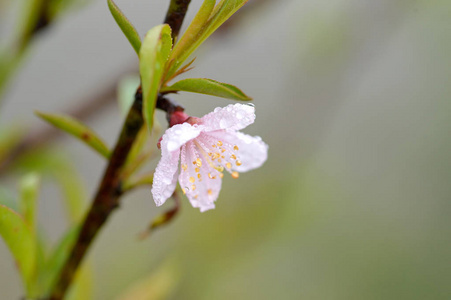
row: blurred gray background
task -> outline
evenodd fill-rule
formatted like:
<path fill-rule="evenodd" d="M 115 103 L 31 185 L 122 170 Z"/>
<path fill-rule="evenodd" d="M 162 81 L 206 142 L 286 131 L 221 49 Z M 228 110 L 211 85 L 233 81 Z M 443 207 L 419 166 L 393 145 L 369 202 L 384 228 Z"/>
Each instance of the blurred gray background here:
<path fill-rule="evenodd" d="M 195 69 L 189 73 L 189 77 L 206 77 L 237 85 L 254 99 L 258 119 L 244 132 L 262 137 L 269 145 L 269 159 L 263 168 L 241 175 L 239 180 L 225 179 L 216 210 L 200 213 L 184 199 L 181 214 L 169 225 L 156 232 L 146 241 L 138 241 L 137 236 L 153 218 L 170 207 L 155 208 L 149 188 L 134 192 L 126 197 L 90 250 L 89 260 L 93 268 L 93 299 L 115 299 L 137 281 L 156 272 L 169 272 L 167 277 L 155 281 L 155 286 L 170 285 L 168 299 L 451 299 L 451 160 L 450 156 L 451 108 L 451 1 L 441 0 L 416 1 L 402 0 L 256 1 L 262 3 L 239 13 L 231 28 L 214 36 L 196 52 Z M 11 82 L 0 111 L 0 126 L 22 123 L 35 127 L 47 126 L 33 115 L 33 110 L 57 112 L 76 105 L 78 100 L 88 97 L 125 69 L 137 68 L 137 57 L 110 15 L 105 1 L 94 1 L 65 16 L 35 41 L 22 68 Z M 94 192 L 106 163 L 84 146 L 66 136 L 54 144 L 62 151 L 69 153 L 86 183 L 89 198 Z M 116 0 L 118 5 L 142 34 L 162 21 L 169 1 L 136 1 Z M 67 226 L 58 195 L 50 184 L 43 189 L 40 201 L 40 222 L 50 239 L 56 241 Z M 4 243 L 0 241 L 0 299 L 18 299 L 22 296 L 20 279 Z M 112 145 L 122 124 L 122 116 L 115 104 L 95 114 L 88 123 Z M 173 97 L 192 115 L 200 116 L 230 102 L 212 97 L 184 93 Z M 201 2 L 192 0 L 187 21 L 191 19 Z M 1 183 L 14 188 L 15 180 L 6 179 Z M 1 34 L 8 36 L 8 27 Z M 162 126 L 166 124 L 160 113 Z"/>

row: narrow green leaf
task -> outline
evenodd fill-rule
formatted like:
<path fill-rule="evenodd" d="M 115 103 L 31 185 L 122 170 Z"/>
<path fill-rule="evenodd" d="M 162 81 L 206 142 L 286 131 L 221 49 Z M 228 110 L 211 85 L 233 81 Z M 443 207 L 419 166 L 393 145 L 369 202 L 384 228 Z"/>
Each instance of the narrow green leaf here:
<path fill-rule="evenodd" d="M 134 27 L 130 22 L 125 16 L 116 4 L 112 0 L 108 0 L 108 6 L 115 20 L 124 34 L 127 38 L 131 44 L 138 55 L 140 50 L 141 44 L 141 40 L 138 33 Z"/>
<path fill-rule="evenodd" d="M 49 114 L 40 112 L 36 112 L 37 115 L 46 121 L 58 128 L 65 131 L 70 134 L 76 137 L 88 145 L 95 150 L 104 157 L 109 158 L 110 152 L 107 146 L 101 139 L 93 130 L 77 120 L 69 116 L 60 114 Z"/>
<path fill-rule="evenodd" d="M 208 8 L 211 13 L 207 21 L 205 19 L 203 14 L 207 12 L 207 7 L 209 0 L 205 0 L 203 6 L 205 5 L 205 11 L 201 9 L 198 15 L 202 13 L 202 18 L 201 16 L 196 20 L 197 24 L 193 25 L 197 30 L 186 31 L 180 40 L 180 42 L 176 44 L 169 60 L 171 63 L 165 79 L 169 79 L 190 55 L 222 24 L 229 18 L 249 0 L 221 0 L 211 11 L 210 6 Z"/>
<path fill-rule="evenodd" d="M 48 149 L 40 149 L 24 155 L 16 162 L 15 167 L 16 167 L 23 171 L 27 171 L 32 170 L 41 174 L 44 176 L 49 176 L 51 180 L 56 181 L 61 191 L 67 213 L 68 220 L 72 223 L 78 222 L 82 216 L 86 206 L 87 195 L 84 181 L 75 167 L 70 157 L 56 149 Z"/>
<path fill-rule="evenodd" d="M 74 281 L 68 292 L 66 299 L 69 300 L 81 300 L 92 299 L 92 292 L 93 278 L 92 269 L 88 263 L 89 262 L 85 262 L 75 276 Z"/>
<path fill-rule="evenodd" d="M 180 39 L 175 45 L 169 61 L 171 65 L 170 71 L 168 75 L 172 75 L 174 73 L 187 57 L 183 56 L 183 52 L 187 50 L 199 37 L 199 34 L 203 29 L 210 16 L 213 9 L 215 5 L 216 0 L 204 0 L 198 12 Z"/>
<path fill-rule="evenodd" d="M 78 235 L 79 230 L 79 226 L 75 226 L 69 230 L 61 239 L 59 243 L 51 254 L 42 274 L 43 278 L 42 284 L 43 290 L 47 293 L 49 292 L 55 283 L 58 275 L 66 260 L 69 253 L 70 248 L 74 243 Z"/>
<path fill-rule="evenodd" d="M 146 35 L 144 39 L 139 53 L 140 63 L 140 72 L 142 85 L 143 105 L 143 113 L 145 121 L 150 132 L 152 132 L 154 112 L 157 98 L 165 65 L 167 61 L 172 47 L 171 28 L 166 24 L 153 27 Z"/>
<path fill-rule="evenodd" d="M 27 291 L 27 295 L 30 296 L 33 288 L 33 280 L 35 272 L 36 261 L 35 252 L 36 246 L 35 241 L 29 227 L 21 216 L 9 208 L 3 205 L 0 205 L 0 234 L 4 240 L 15 260 Z"/>
<path fill-rule="evenodd" d="M 20 185 L 20 209 L 26 223 L 30 228 L 31 233 L 36 236 L 36 228 L 37 202 L 39 190 L 40 182 L 39 176 L 35 173 L 30 173 L 22 178 Z"/>
<path fill-rule="evenodd" d="M 135 98 L 135 93 L 140 84 L 140 79 L 138 75 L 129 75 L 120 80 L 117 91 L 118 97 L 119 110 L 123 117 L 125 117 L 129 110 L 132 105 Z"/>
<path fill-rule="evenodd" d="M 216 96 L 229 99 L 247 101 L 252 99 L 241 91 L 240 89 L 232 85 L 224 83 L 219 82 L 211 79 L 199 78 L 191 78 L 179 81 L 169 87 L 165 87 L 162 91 L 182 91 L 198 93 Z"/>

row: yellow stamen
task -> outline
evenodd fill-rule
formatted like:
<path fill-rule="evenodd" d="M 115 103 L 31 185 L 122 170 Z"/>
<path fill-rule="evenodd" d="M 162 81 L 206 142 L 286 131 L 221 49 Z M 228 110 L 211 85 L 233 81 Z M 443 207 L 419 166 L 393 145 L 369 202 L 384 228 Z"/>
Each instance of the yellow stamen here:
<path fill-rule="evenodd" d="M 197 166 L 195 169 L 196 174 L 197 173 L 201 171 L 200 170 Z"/>
<path fill-rule="evenodd" d="M 190 177 L 189 180 L 192 184 L 193 183 L 195 182 L 195 178 L 194 177 Z"/>
<path fill-rule="evenodd" d="M 218 141 L 217 144 L 219 146 L 223 146 L 223 143 L 220 141 Z"/>
<path fill-rule="evenodd" d="M 214 192 L 210 189 L 209 188 L 207 192 L 208 194 L 209 195 L 211 196 L 213 193 Z"/>
<path fill-rule="evenodd" d="M 231 178 L 237 179 L 239 177 L 239 173 L 235 171 L 233 172 L 232 172 L 231 176 L 233 177 Z"/>
<path fill-rule="evenodd" d="M 236 151 L 240 150 L 239 149 L 237 145 L 235 145 L 233 149 Z"/>
<path fill-rule="evenodd" d="M 200 179 L 202 178 L 200 177 L 202 177 L 200 173 L 196 176 Z"/>
<path fill-rule="evenodd" d="M 238 166 L 242 165 L 241 161 L 239 160 L 237 160 L 236 163 L 237 167 Z"/>
<path fill-rule="evenodd" d="M 187 189 L 183 188 L 182 189 L 183 194 L 186 194 L 186 190 Z"/>
<path fill-rule="evenodd" d="M 233 168 L 232 167 L 231 163 L 229 161 L 227 164 L 226 162 L 226 167 L 229 169 Z"/>
<path fill-rule="evenodd" d="M 197 158 L 196 160 L 196 164 L 199 168 L 200 167 L 202 166 L 202 162 L 200 158 Z"/>
<path fill-rule="evenodd" d="M 188 170 L 187 169 L 187 165 L 186 164 L 182 164 L 181 166 L 184 171 Z"/>
<path fill-rule="evenodd" d="M 193 184 L 191 187 L 192 190 L 194 191 L 196 188 L 197 187 Z"/>
<path fill-rule="evenodd" d="M 227 149 L 221 149 L 221 151 L 223 154 L 226 150 Z"/>
<path fill-rule="evenodd" d="M 231 156 L 232 157 L 230 158 L 235 160 L 237 158 L 236 155 L 232 154 Z"/>

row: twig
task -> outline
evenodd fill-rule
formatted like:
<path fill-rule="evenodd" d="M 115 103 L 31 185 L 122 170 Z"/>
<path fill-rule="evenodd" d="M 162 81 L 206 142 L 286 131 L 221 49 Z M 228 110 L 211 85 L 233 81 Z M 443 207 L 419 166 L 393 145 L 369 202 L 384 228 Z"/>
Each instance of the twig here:
<path fill-rule="evenodd" d="M 84 221 L 76 242 L 71 250 L 67 260 L 63 266 L 57 282 L 50 294 L 49 300 L 62 300 L 68 288 L 72 282 L 76 272 L 88 249 L 95 237 L 114 209 L 119 206 L 119 199 L 123 192 L 121 177 L 121 171 L 126 161 L 127 157 L 140 130 L 144 123 L 142 112 L 142 92 L 140 86 L 135 94 L 135 100 L 128 114 L 124 124 L 119 138 L 105 172 L 97 193 L 93 201 L 90 209 Z M 188 7 L 189 2 L 184 6 L 184 12 L 174 9 L 180 1 L 172 0 L 166 16 L 165 20 L 176 20 L 176 24 L 168 23 L 172 29 L 178 32 Z M 163 96 L 159 95 L 157 103 L 160 102 L 158 106 L 162 106 L 161 102 L 166 102 Z M 172 18 L 172 14 L 177 14 L 180 18 Z"/>
<path fill-rule="evenodd" d="M 179 33 L 189 5 L 192 0 L 171 0 L 166 17 L 163 23 L 169 24 L 172 30 L 172 35 L 173 43 L 175 44 L 176 39 Z"/>

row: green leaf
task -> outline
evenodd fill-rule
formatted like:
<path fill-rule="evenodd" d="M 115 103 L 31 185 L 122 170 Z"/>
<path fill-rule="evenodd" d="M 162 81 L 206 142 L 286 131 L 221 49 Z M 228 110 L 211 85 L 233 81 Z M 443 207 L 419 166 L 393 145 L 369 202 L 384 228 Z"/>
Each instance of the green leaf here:
<path fill-rule="evenodd" d="M 139 55 L 141 44 L 141 40 L 138 33 L 134 27 L 118 7 L 112 0 L 108 0 L 108 6 L 115 20 L 124 34 L 127 38 L 131 44 L 138 55 Z"/>
<path fill-rule="evenodd" d="M 17 213 L 5 206 L 0 205 L 0 234 L 8 247 L 14 258 L 26 288 L 28 297 L 32 292 L 35 272 L 36 260 L 36 245 L 34 237 L 24 219 Z"/>
<path fill-rule="evenodd" d="M 79 228 L 81 228 L 77 225 L 68 230 L 68 231 L 62 238 L 51 254 L 44 268 L 42 276 L 42 289 L 44 294 L 49 294 L 56 281 L 65 262 L 72 246 L 75 242 L 78 236 Z M 90 299 L 91 289 L 91 269 L 89 265 L 86 261 L 81 267 L 77 274 L 66 298 L 64 298 L 77 300 Z"/>
<path fill-rule="evenodd" d="M 167 80 L 171 78 L 171 77 L 182 64 L 213 32 L 229 18 L 249 0 L 222 0 L 211 10 L 211 3 L 216 1 L 205 0 L 199 12 L 196 16 L 193 21 L 174 48 L 170 58 L 169 57 L 170 66 L 165 78 Z M 208 19 L 204 18 L 208 11 L 210 15 Z"/>
<path fill-rule="evenodd" d="M 215 5 L 216 0 L 205 0 L 200 8 L 198 12 L 180 39 L 175 45 L 169 61 L 171 65 L 170 71 L 166 79 L 175 72 L 186 59 L 187 57 L 183 56 L 183 54 L 190 46 L 194 44 L 199 37 L 198 35 L 201 33 L 212 12 Z"/>
<path fill-rule="evenodd" d="M 15 167 L 20 169 L 22 171 L 27 171 L 32 170 L 48 177 L 57 182 L 62 194 L 68 218 L 72 222 L 78 222 L 82 216 L 85 209 L 87 196 L 85 186 L 83 179 L 77 171 L 70 157 L 56 149 L 47 149 L 43 148 L 26 154 L 16 161 Z"/>
<path fill-rule="evenodd" d="M 109 158 L 110 152 L 107 146 L 95 132 L 90 128 L 83 124 L 77 120 L 69 116 L 60 114 L 49 114 L 40 112 L 36 112 L 37 115 L 46 121 L 58 128 L 65 131 L 70 134 L 76 137 L 88 145 L 95 150 L 104 157 Z"/>
<path fill-rule="evenodd" d="M 44 291 L 48 293 L 56 282 L 58 276 L 69 254 L 69 251 L 74 243 L 78 235 L 79 230 L 79 226 L 73 226 L 63 237 L 59 243 L 51 254 L 42 274 L 43 276 L 42 286 Z"/>
<path fill-rule="evenodd" d="M 230 99 L 246 101 L 253 99 L 245 94 L 238 88 L 232 85 L 224 83 L 219 82 L 211 79 L 199 78 L 191 78 L 179 81 L 169 87 L 165 87 L 162 91 L 182 91 L 198 93 L 216 96 Z"/>
<path fill-rule="evenodd" d="M 135 75 L 127 76 L 120 80 L 117 91 L 118 97 L 119 110 L 123 117 L 125 117 L 133 103 L 135 96 L 136 91 L 140 84 L 140 80 L 139 76 Z"/>
<path fill-rule="evenodd" d="M 143 105 L 143 112 L 145 121 L 150 132 L 152 131 L 153 123 L 154 111 L 164 69 L 172 47 L 171 28 L 166 24 L 155 27 L 149 30 L 144 39 L 139 53 L 140 63 L 140 72 L 142 85 Z"/>
<path fill-rule="evenodd" d="M 20 210 L 23 216 L 26 223 L 30 228 L 31 233 L 36 236 L 36 226 L 37 202 L 39 190 L 40 182 L 39 176 L 35 173 L 30 173 L 22 178 L 20 185 Z"/>

